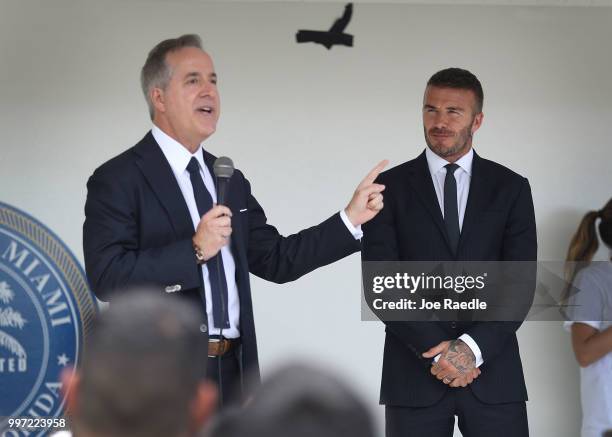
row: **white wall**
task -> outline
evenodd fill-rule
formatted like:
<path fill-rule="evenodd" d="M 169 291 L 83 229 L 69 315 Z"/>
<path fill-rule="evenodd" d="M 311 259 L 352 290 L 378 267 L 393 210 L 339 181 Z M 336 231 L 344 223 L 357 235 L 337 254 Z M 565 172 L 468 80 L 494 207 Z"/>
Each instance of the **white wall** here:
<path fill-rule="evenodd" d="M 137 77 L 149 49 L 160 40 L 190 32 L 200 33 L 215 61 L 220 80 L 223 114 L 216 134 L 205 145 L 212 153 L 229 155 L 247 175 L 271 222 L 287 233 L 318 222 L 345 206 L 359 179 L 380 159 L 389 158 L 394 166 L 417 155 L 424 147 L 420 115 L 423 87 L 431 73 L 448 66 L 463 66 L 479 75 L 485 90 L 485 119 L 474 145 L 481 155 L 507 165 L 530 179 L 536 207 L 541 260 L 561 260 L 582 212 L 601 207 L 612 194 L 610 127 L 612 123 L 611 66 L 612 8 L 546 8 L 506 6 L 428 6 L 358 3 L 348 30 L 355 35 L 355 48 L 337 47 L 328 52 L 320 46 L 295 44 L 294 35 L 298 28 L 326 28 L 342 10 L 343 4 L 231 2 L 93 2 L 0 0 L 0 199 L 31 213 L 55 231 L 82 260 L 81 235 L 86 181 L 96 166 L 140 140 L 150 125 Z M 263 373 L 288 358 L 314 358 L 345 374 L 364 395 L 382 422 L 382 408 L 377 406 L 384 331 L 380 323 L 360 321 L 359 255 L 354 255 L 291 284 L 279 286 L 252 279 Z M 528 323 L 518 332 L 530 396 L 529 413 L 532 436 L 576 436 L 580 420 L 577 372 L 566 335 L 557 323 Z"/>

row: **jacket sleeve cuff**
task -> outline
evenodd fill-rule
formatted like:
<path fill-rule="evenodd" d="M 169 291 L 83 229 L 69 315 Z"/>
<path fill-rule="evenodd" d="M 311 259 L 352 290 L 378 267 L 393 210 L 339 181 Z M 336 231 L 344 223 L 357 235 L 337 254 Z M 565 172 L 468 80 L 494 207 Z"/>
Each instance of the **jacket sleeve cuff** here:
<path fill-rule="evenodd" d="M 343 222 L 349 231 L 353 236 L 355 239 L 359 240 L 363 237 L 363 233 L 360 225 L 356 227 L 351 223 L 347 216 L 345 211 L 341 209 L 340 214 L 340 216 Z"/>
<path fill-rule="evenodd" d="M 478 367 L 483 364 L 482 352 L 477 344 L 470 335 L 464 333 L 458 338 L 461 340 L 468 345 L 468 346 L 473 352 L 476 359 L 475 366 Z"/>

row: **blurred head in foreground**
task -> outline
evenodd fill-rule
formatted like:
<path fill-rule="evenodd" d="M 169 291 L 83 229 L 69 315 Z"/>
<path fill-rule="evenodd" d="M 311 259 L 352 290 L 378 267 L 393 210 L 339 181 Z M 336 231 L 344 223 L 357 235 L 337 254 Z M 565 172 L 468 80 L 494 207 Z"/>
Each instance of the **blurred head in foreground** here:
<path fill-rule="evenodd" d="M 209 437 L 334 437 L 339 436 L 370 437 L 374 435 L 372 420 L 366 407 L 346 384 L 324 371 L 306 365 L 289 365 L 275 372 L 260 388 L 253 399 L 242 409 L 228 412 L 220 418 L 210 432 Z"/>
<path fill-rule="evenodd" d="M 136 291 L 117 298 L 109 308 L 98 316 L 85 348 L 81 365 L 73 374 L 67 371 L 63 376 L 64 387 L 68 388 L 67 405 L 74 434 L 80 437 L 94 436 L 99 437 L 113 436 L 148 437 L 190 436 L 195 434 L 212 414 L 216 400 L 216 389 L 204 380 L 207 356 L 207 343 L 199 332 L 199 317 L 193 308 L 177 299 L 159 295 L 155 292 Z"/>

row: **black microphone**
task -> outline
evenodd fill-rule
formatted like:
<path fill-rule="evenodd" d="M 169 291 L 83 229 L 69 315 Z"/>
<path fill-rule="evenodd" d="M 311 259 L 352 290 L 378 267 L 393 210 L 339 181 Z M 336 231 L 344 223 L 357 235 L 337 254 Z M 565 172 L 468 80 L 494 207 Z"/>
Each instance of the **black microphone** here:
<path fill-rule="evenodd" d="M 234 166 L 232 160 L 227 157 L 218 157 L 213 164 L 213 169 L 217 182 L 217 204 L 226 206 L 226 199 L 229 187 L 230 180 L 234 172 Z M 217 362 L 219 393 L 219 405 L 224 406 L 221 355 L 219 355 Z M 223 327 L 226 323 L 225 312 L 226 304 L 224 294 L 221 292 L 221 301 L 223 318 L 219 334 L 219 339 L 223 342 Z M 218 285 L 220 291 L 228 285 L 222 284 L 220 263 L 217 263 L 217 277 L 219 281 Z M 242 382 L 242 365 L 240 365 L 240 379 Z M 218 256 L 221 256 L 220 251 Z"/>
<path fill-rule="evenodd" d="M 226 205 L 226 201 L 230 180 L 234 172 L 234 166 L 232 160 L 227 157 L 220 157 L 215 160 L 213 167 L 213 171 L 217 179 L 217 204 L 222 205 Z"/>

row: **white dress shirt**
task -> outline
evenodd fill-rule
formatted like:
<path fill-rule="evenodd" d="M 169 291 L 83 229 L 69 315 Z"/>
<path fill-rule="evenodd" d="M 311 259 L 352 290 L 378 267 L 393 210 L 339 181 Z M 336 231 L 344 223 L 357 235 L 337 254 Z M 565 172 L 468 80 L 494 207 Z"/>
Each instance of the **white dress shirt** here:
<path fill-rule="evenodd" d="M 470 148 L 469 152 L 454 163 L 460 167 L 455 170 L 454 175 L 457 187 L 457 202 L 459 218 L 459 226 L 461 231 L 465 214 L 471 178 L 473 158 L 474 154 L 473 149 Z M 427 162 L 442 215 L 444 216 L 444 182 L 447 171 L 445 167 L 449 162 L 437 155 L 428 148 L 425 150 Z M 470 347 L 476 358 L 476 367 L 479 367 L 483 362 L 481 351 L 477 344 L 470 335 L 464 333 L 458 338 Z M 440 355 L 435 358 L 436 362 Z"/>
<path fill-rule="evenodd" d="M 187 165 L 194 156 L 197 160 L 200 167 L 200 174 L 212 198 L 213 203 L 217 203 L 217 194 L 212 176 L 204 161 L 201 145 L 193 155 L 185 147 L 154 125 L 151 130 L 153 136 L 160 147 L 172 170 L 185 200 L 194 226 L 194 233 L 201 218 L 199 214 L 193 191 L 189 172 L 187 170 Z M 230 328 L 223 328 L 223 336 L 227 338 L 238 338 L 240 334 L 239 320 L 240 316 L 240 304 L 235 275 L 236 266 L 229 243 L 220 250 L 221 251 L 228 291 L 228 300 L 227 305 Z M 205 290 L 206 306 L 210 335 L 220 335 L 220 330 L 214 327 L 214 318 L 212 308 L 212 298 L 209 272 L 206 264 L 204 262 L 202 270 L 203 281 Z M 347 228 L 356 239 L 361 239 L 362 235 L 361 226 L 355 227 L 351 224 L 343 209 L 339 214 Z"/>

